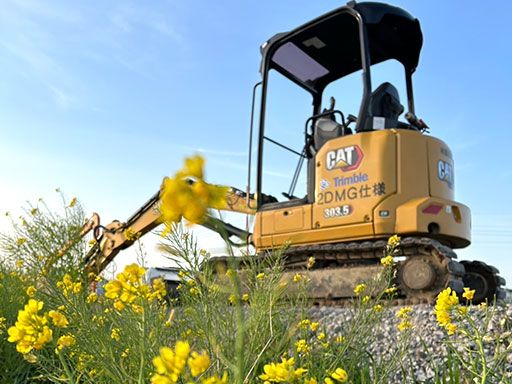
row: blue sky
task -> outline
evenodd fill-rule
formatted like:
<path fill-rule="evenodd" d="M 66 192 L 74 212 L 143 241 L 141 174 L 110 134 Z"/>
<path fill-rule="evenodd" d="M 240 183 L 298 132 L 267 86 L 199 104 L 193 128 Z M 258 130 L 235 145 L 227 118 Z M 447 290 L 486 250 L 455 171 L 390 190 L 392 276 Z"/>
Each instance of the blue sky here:
<path fill-rule="evenodd" d="M 289 30 L 343 3 L 335 1 L 312 2 L 303 0 L 271 1 L 156 1 L 149 3 L 131 1 L 92 1 L 84 2 L 17 0 L 0 0 L 0 211 L 15 211 L 27 200 L 52 199 L 54 189 L 59 186 L 69 197 L 77 195 L 88 212 L 99 211 L 103 222 L 127 218 L 158 189 L 162 178 L 178 169 L 184 156 L 202 151 L 207 159 L 207 176 L 210 181 L 245 188 L 249 116 L 252 85 L 259 80 L 260 44 L 277 32 Z M 416 111 L 431 126 L 431 134 L 447 142 L 454 153 L 456 174 L 456 199 L 471 207 L 473 215 L 473 245 L 459 254 L 464 258 L 485 260 L 499 267 L 512 284 L 512 264 L 509 259 L 512 242 L 512 208 L 508 201 L 512 186 L 509 156 L 512 134 L 509 113 L 512 103 L 512 42 L 511 3 L 502 1 L 488 8 L 475 1 L 404 1 L 394 2 L 420 19 L 425 38 L 418 71 L 414 76 Z M 349 104 L 337 105 L 347 113 L 357 113 Z M 353 93 L 360 95 L 359 84 L 356 80 Z M 205 245 L 214 238 L 205 234 Z M 285 171 L 277 168 L 270 170 L 277 173 Z"/>

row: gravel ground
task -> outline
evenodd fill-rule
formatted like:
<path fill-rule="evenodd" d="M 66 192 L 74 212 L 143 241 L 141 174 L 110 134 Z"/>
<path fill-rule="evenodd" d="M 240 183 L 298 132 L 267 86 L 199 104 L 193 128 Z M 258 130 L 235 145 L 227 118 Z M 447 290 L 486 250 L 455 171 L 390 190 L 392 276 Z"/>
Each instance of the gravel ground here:
<path fill-rule="evenodd" d="M 452 340 L 459 340 L 455 336 L 447 336 L 445 331 L 437 325 L 432 305 L 415 305 L 411 316 L 414 326 L 411 343 L 408 354 L 410 362 L 405 365 L 415 373 L 410 375 L 416 378 L 410 382 L 430 382 L 435 376 L 434 368 L 443 366 L 447 351 L 443 342 L 448 337 Z M 495 307 L 495 314 L 488 328 L 489 341 L 485 346 L 485 350 L 489 357 L 494 354 L 496 342 L 490 339 L 502 338 L 504 348 L 510 345 L 507 360 L 508 370 L 512 371 L 512 338 L 507 331 L 512 330 L 512 303 Z M 398 332 L 397 328 L 398 320 L 395 315 L 400 307 L 385 309 L 383 313 L 384 319 L 375 331 L 374 341 L 369 347 L 369 351 L 372 355 L 385 357 L 389 352 L 390 346 L 396 345 Z M 345 329 L 352 316 L 352 310 L 344 308 L 320 307 L 311 310 L 311 317 L 320 321 L 330 335 L 341 335 L 345 333 Z M 473 319 L 481 325 L 484 312 L 476 306 L 471 308 L 470 313 Z M 423 341 L 429 347 L 429 353 L 425 352 Z M 462 351 L 464 345 L 460 344 L 457 349 Z"/>

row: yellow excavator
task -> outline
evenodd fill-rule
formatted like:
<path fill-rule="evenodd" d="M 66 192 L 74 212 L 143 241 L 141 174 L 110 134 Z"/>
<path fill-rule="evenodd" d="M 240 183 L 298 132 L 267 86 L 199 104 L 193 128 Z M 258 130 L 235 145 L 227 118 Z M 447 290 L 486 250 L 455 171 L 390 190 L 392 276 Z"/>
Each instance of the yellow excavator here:
<path fill-rule="evenodd" d="M 451 150 L 444 142 L 426 134 L 428 127 L 415 113 L 412 77 L 418 64 L 423 39 L 419 21 L 403 9 L 383 3 L 351 1 L 346 5 L 320 16 L 291 31 L 275 35 L 261 46 L 261 80 L 253 89 L 252 116 L 250 129 L 248 186 L 246 192 L 231 187 L 228 197 L 228 210 L 254 215 L 252 233 L 211 217 L 203 224 L 209 228 L 253 245 L 258 255 L 289 244 L 284 258 L 288 271 L 304 268 L 309 257 L 314 256 L 317 262 L 310 272 L 311 281 L 310 298 L 318 304 L 335 303 L 352 296 L 354 285 L 375 275 L 381 268 L 379 261 L 388 237 L 394 234 L 401 235 L 401 254 L 396 281 L 400 296 L 410 303 L 431 302 L 440 291 L 449 286 L 460 293 L 464 285 L 476 290 L 475 302 L 503 298 L 505 281 L 494 267 L 478 261 L 457 261 L 454 249 L 466 247 L 471 243 L 470 208 L 454 200 L 454 162 Z M 283 76 L 289 83 L 306 91 L 311 100 L 312 110 L 303 127 L 295 127 L 292 135 L 304 134 L 304 147 L 296 150 L 266 134 L 266 116 L 270 74 L 274 71 Z M 104 227 L 98 224 L 92 228 L 98 241 L 87 256 L 87 268 L 101 272 L 120 250 L 134 243 L 124 234 L 127 228 L 143 235 L 160 224 L 159 191 L 126 222 L 116 221 Z M 264 191 L 264 173 L 269 164 L 264 155 L 271 145 L 298 156 L 296 174 L 290 175 L 291 186 L 282 202 Z M 354 116 L 335 109 L 335 101 L 331 97 L 329 107 L 321 110 L 327 85 L 358 71 L 362 73 L 363 89 L 358 115 Z M 371 66 L 393 59 L 404 69 L 408 111 L 401 117 L 404 111 L 397 89 L 388 81 L 373 88 Z M 307 185 L 305 196 L 294 196 L 294 190 L 303 168 L 306 175 Z M 259 129 L 255 129 L 254 121 L 257 90 L 259 90 Z M 254 136 L 256 136 L 256 164 L 251 164 Z M 256 183 L 254 189 L 250 186 L 254 167 Z"/>

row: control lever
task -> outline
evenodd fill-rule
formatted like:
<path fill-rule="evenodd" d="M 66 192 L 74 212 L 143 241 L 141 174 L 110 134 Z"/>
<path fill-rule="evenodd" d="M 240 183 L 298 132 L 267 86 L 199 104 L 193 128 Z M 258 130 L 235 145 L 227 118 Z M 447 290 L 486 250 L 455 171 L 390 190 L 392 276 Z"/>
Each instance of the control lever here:
<path fill-rule="evenodd" d="M 353 116 L 355 115 L 349 114 L 347 117 L 347 124 L 346 124 L 347 126 L 353 122 L 357 122 L 357 117 Z"/>
<path fill-rule="evenodd" d="M 408 111 L 405 115 L 406 120 L 413 126 L 422 131 L 425 131 L 429 129 L 428 125 L 420 118 L 419 118 L 414 114 Z"/>

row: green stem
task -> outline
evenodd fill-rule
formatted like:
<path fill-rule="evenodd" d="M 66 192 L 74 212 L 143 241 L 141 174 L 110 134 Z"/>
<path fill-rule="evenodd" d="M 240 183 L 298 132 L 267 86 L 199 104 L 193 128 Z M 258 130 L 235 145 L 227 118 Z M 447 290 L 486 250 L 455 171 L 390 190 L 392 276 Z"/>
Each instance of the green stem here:
<path fill-rule="evenodd" d="M 65 372 L 68 379 L 68 383 L 70 384 L 74 384 L 75 383 L 74 380 L 73 375 L 70 370 L 64 358 L 60 352 L 61 351 L 56 350 L 56 353 L 63 367 Z"/>
<path fill-rule="evenodd" d="M 138 382 L 139 384 L 143 384 L 144 382 L 144 376 L 145 354 L 145 340 L 146 336 L 145 333 L 146 329 L 145 318 L 146 308 L 144 308 L 144 310 L 142 314 L 142 330 L 140 359 L 140 363 L 139 374 Z"/>

